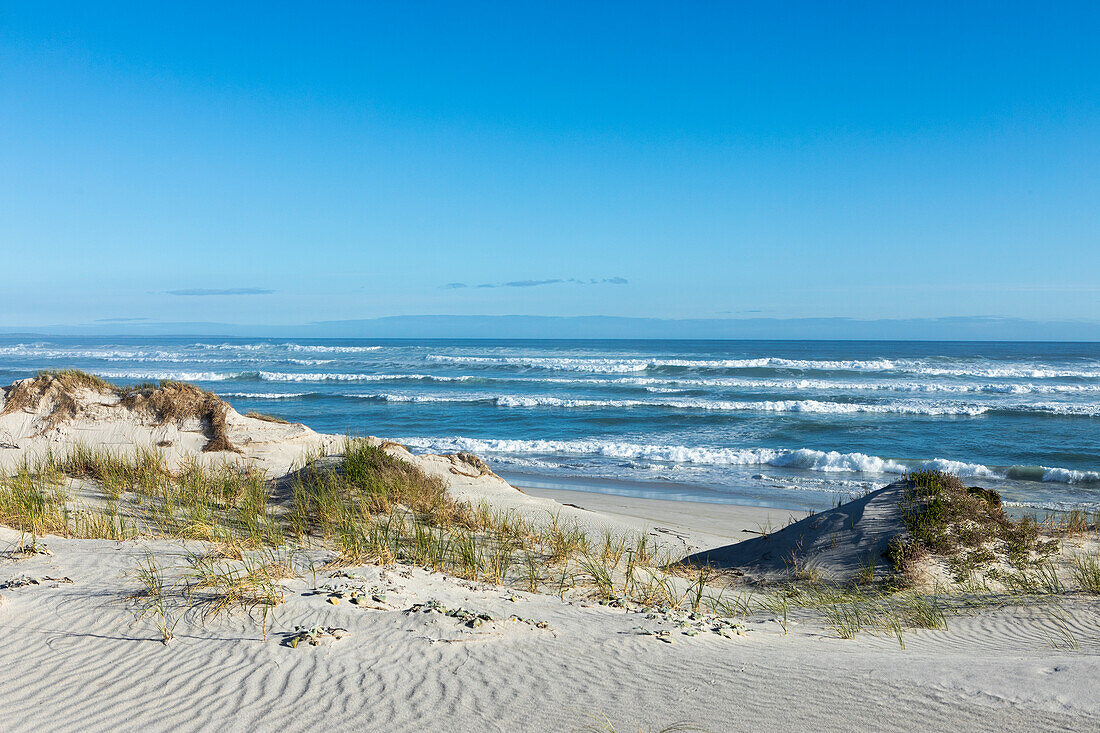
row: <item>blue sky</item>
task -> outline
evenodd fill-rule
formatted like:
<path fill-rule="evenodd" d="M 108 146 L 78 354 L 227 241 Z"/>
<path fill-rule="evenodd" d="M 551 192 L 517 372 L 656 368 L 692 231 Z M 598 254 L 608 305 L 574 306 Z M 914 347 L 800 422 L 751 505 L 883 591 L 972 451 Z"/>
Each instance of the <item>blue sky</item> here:
<path fill-rule="evenodd" d="M 636 3 L 221 4 L 5 3 L 0 11 L 0 235 L 6 276 L 0 294 L 0 326 L 83 323 L 124 318 L 269 324 L 413 314 L 605 315 L 674 318 L 803 317 L 906 318 L 991 315 L 1037 319 L 1100 320 L 1100 16 L 1096 3 Z"/>

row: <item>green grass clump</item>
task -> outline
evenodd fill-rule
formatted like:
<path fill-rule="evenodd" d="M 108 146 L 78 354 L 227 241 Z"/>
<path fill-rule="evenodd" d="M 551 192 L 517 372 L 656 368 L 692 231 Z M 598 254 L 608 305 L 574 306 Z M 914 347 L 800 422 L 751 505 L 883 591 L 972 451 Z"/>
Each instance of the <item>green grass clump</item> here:
<path fill-rule="evenodd" d="M 1100 595 L 1100 553 L 1095 552 L 1075 556 L 1073 560 L 1073 572 L 1074 578 L 1081 588 L 1088 593 Z"/>
<path fill-rule="evenodd" d="M 901 506 L 906 535 L 892 541 L 887 551 L 887 557 L 902 576 L 911 576 L 919 562 L 930 554 L 945 557 L 957 581 L 964 582 L 980 569 L 988 567 L 999 559 L 1005 559 L 1015 566 L 1025 566 L 1041 560 L 1056 549 L 1057 543 L 1040 539 L 1038 524 L 1029 517 L 1014 521 L 1006 516 L 996 491 L 964 486 L 956 475 L 926 470 L 910 473 Z"/>
<path fill-rule="evenodd" d="M 69 534 L 69 517 L 66 511 L 63 491 L 56 476 L 39 477 L 24 466 L 12 476 L 0 476 L 0 523 L 18 530 L 30 536 L 30 549 L 36 548 L 38 538 L 45 534 Z"/>

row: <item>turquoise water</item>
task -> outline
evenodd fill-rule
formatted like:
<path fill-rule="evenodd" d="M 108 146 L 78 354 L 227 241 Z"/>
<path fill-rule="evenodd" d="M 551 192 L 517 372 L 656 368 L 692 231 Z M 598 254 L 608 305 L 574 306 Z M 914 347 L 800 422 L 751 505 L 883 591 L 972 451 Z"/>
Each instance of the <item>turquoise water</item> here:
<path fill-rule="evenodd" d="M 0 382 L 5 384 L 45 368 L 80 368 L 122 383 L 166 378 L 192 381 L 221 395 L 241 411 L 256 410 L 303 422 L 320 431 L 378 435 L 402 441 L 416 451 L 470 450 L 488 458 L 497 471 L 517 484 L 557 486 L 644 496 L 821 509 L 842 496 L 888 482 L 909 468 L 928 466 L 955 471 L 971 482 L 999 488 L 1014 505 L 1035 508 L 1100 507 L 1100 344 L 878 342 L 334 340 L 285 339 L 0 337 Z"/>

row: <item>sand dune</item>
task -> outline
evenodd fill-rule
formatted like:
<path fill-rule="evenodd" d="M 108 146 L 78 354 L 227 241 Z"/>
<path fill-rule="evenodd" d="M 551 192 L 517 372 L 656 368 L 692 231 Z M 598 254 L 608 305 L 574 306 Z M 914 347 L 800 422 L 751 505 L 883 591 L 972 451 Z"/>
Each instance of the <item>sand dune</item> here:
<path fill-rule="evenodd" d="M 308 451 L 335 450 L 341 438 L 320 434 L 303 425 L 242 416 L 224 402 L 189 385 L 180 385 L 188 391 L 171 397 L 181 402 L 211 397 L 223 425 L 221 432 L 234 451 L 208 450 L 212 440 L 212 425 L 202 409 L 181 405 L 180 416 L 167 418 L 107 384 L 78 379 L 40 378 L 19 381 L 5 389 L 0 406 L 0 470 L 10 471 L 25 460 L 33 461 L 51 452 L 61 454 L 73 445 L 83 445 L 129 455 L 139 448 L 156 449 L 172 466 L 186 460 L 219 461 L 244 460 L 272 476 L 286 474 Z M 27 387 L 28 396 L 17 402 L 19 387 Z"/>
<path fill-rule="evenodd" d="M 787 577 L 793 568 L 812 565 L 813 571 L 825 580 L 848 583 L 871 561 L 880 563 L 890 541 L 904 532 L 899 505 L 906 486 L 902 480 L 830 510 L 808 517 L 788 526 L 767 528 L 751 539 L 693 554 L 687 560 L 724 567 L 735 568 L 763 580 L 778 580 Z"/>
<path fill-rule="evenodd" d="M 208 543 L 167 539 L 93 540 L 45 536 L 48 553 L 23 551 L 26 534 L 0 527 L 0 723 L 4 730 L 421 730 L 425 727 L 456 731 L 575 730 L 609 719 L 617 730 L 652 730 L 683 720 L 710 731 L 871 730 L 1095 730 L 1100 724 L 1095 682 L 1100 672 L 1100 601 L 1078 594 L 1053 604 L 1025 599 L 949 614 L 948 630 L 906 630 L 904 648 L 887 633 L 864 633 L 843 640 L 811 609 L 759 604 L 732 622 L 738 634 L 696 633 L 716 619 L 631 604 L 603 605 L 585 593 L 533 594 L 399 564 L 323 568 L 336 554 L 318 545 L 287 555 L 297 576 L 278 582 L 283 601 L 265 618 L 243 611 L 204 617 L 202 604 L 171 609 L 175 636 L 167 646 L 151 617 L 136 617 L 137 567 L 154 557 L 169 583 L 178 583 L 194 557 L 218 549 Z M 772 535 L 730 544 L 745 523 L 766 523 L 776 512 L 743 507 L 729 514 L 674 502 L 631 503 L 626 499 L 570 494 L 570 505 L 517 490 L 470 456 L 414 456 L 399 445 L 370 440 L 442 481 L 450 497 L 520 514 L 533 522 L 572 521 L 592 536 L 643 531 L 676 557 L 690 554 L 765 577 L 779 573 L 784 552 L 813 551 L 823 572 L 844 579 L 857 558 L 878 549 L 897 504 L 889 488 L 830 512 L 803 519 Z M 226 438 L 235 451 L 202 451 L 213 439 L 203 420 L 166 421 L 126 406 L 117 394 L 82 387 L 74 413 L 50 425 L 55 405 L 47 399 L 0 416 L 4 466 L 83 442 L 128 452 L 142 446 L 164 451 L 171 460 L 248 461 L 276 481 L 311 450 L 339 451 L 342 438 L 224 411 Z M 288 646 L 296 627 L 342 628 L 341 638 Z M 431 603 L 487 616 L 476 623 L 429 609 Z M 358 589 L 371 597 L 365 606 L 350 601 Z"/>

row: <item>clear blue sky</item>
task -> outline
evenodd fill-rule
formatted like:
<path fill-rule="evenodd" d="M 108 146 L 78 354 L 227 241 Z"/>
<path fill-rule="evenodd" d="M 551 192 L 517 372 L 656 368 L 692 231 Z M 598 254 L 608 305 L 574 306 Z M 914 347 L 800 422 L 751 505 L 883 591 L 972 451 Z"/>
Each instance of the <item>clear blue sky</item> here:
<path fill-rule="evenodd" d="M 663 317 L 834 316 L 877 318 L 990 315 L 1100 321 L 1100 7 L 1095 3 L 875 3 L 456 3 L 12 3 L 0 4 L 0 238 L 5 274 L 0 292 L 0 326 L 81 323 L 110 318 L 279 324 L 404 314 L 622 315 Z"/>

